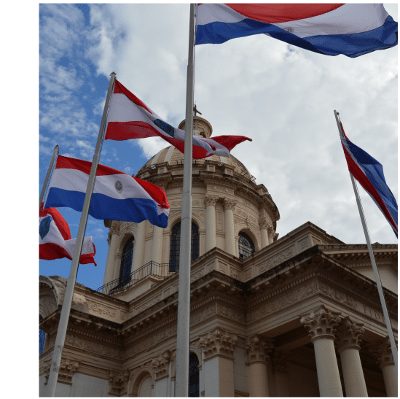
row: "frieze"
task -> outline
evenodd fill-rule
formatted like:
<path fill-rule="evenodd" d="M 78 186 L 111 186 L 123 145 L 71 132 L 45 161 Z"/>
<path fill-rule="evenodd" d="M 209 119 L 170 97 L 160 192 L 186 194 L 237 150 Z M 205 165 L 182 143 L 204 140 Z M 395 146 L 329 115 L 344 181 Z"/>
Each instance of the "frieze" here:
<path fill-rule="evenodd" d="M 84 340 L 74 335 L 68 334 L 65 339 L 65 343 L 75 349 L 86 351 L 92 354 L 95 354 L 103 356 L 107 356 L 115 358 L 119 356 L 120 354 L 119 350 L 111 346 L 107 346 L 103 343 L 98 343 L 91 340 Z"/>
<path fill-rule="evenodd" d="M 245 323 L 245 317 L 243 312 L 240 308 L 236 307 L 236 308 L 221 303 L 217 303 L 216 306 L 216 315 L 221 316 L 233 321 L 241 323 Z"/>
<path fill-rule="evenodd" d="M 88 306 L 90 314 L 95 314 L 104 318 L 114 319 L 112 320 L 114 321 L 117 315 L 116 311 L 114 311 L 109 308 L 108 308 L 101 304 L 93 302 L 88 302 Z"/>

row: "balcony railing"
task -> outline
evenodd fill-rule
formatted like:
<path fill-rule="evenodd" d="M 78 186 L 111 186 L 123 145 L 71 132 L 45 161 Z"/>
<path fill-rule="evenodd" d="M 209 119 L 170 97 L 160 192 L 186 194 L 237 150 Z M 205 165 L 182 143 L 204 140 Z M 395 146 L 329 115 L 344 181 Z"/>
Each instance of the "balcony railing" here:
<path fill-rule="evenodd" d="M 145 278 L 149 276 L 155 276 L 164 279 L 170 277 L 176 273 L 169 271 L 169 263 L 159 263 L 152 261 L 150 261 L 136 270 L 130 273 L 131 274 L 122 280 L 118 278 L 107 283 L 98 288 L 96 291 L 106 294 L 110 295 L 124 290 L 129 287 L 134 285 Z"/>

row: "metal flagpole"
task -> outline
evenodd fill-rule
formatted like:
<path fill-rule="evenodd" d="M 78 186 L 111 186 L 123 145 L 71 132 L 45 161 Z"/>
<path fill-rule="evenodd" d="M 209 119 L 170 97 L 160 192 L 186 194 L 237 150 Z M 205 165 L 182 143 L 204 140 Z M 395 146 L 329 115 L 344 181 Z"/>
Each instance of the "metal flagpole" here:
<path fill-rule="evenodd" d="M 175 396 L 180 397 L 188 397 L 189 363 L 190 302 L 190 279 L 191 257 L 191 232 L 192 210 L 192 141 L 193 119 L 194 87 L 194 44 L 195 22 L 195 5 L 190 3 L 189 42 L 187 74 L 186 110 L 185 131 L 184 156 L 184 173 L 182 203 L 181 233 L 180 244 L 178 298 L 177 333 L 176 356 L 176 385 Z"/>
<path fill-rule="evenodd" d="M 111 95 L 113 91 L 116 74 L 113 72 L 110 76 L 110 80 L 97 141 L 93 158 L 81 215 L 78 233 L 76 241 L 76 247 L 72 263 L 70 274 L 65 291 L 56 338 L 53 351 L 52 360 L 48 382 L 48 396 L 55 396 L 56 388 L 61 361 L 61 357 L 66 335 L 68 323 L 72 302 L 74 289 L 82 246 L 88 217 L 88 213 L 92 194 L 94 188 L 96 173 L 99 161 L 106 128 L 108 109 Z"/>
<path fill-rule="evenodd" d="M 387 329 L 393 358 L 396 369 L 398 368 L 397 353 L 397 348 L 394 336 L 390 319 L 385 300 L 381 281 L 378 268 L 377 267 L 366 223 L 366 221 L 358 191 L 354 178 L 350 172 L 349 173 L 356 199 L 357 205 L 365 236 L 369 253 L 371 264 L 374 274 L 378 292 L 381 305 L 383 313 L 385 324 Z M 339 114 L 335 109 L 334 112 L 337 124 L 339 130 L 339 134 L 341 138 L 344 136 L 344 132 L 339 116 Z"/>
<path fill-rule="evenodd" d="M 55 145 L 48 169 L 46 175 L 45 180 L 44 180 L 40 194 L 39 201 L 39 209 L 43 201 L 46 191 L 55 162 L 58 156 L 59 150 L 59 146 Z"/>

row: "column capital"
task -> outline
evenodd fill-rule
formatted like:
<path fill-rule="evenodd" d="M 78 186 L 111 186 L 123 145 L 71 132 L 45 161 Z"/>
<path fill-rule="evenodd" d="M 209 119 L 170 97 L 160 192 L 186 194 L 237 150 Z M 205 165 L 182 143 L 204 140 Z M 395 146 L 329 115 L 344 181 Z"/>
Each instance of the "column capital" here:
<path fill-rule="evenodd" d="M 301 317 L 300 321 L 308 330 L 312 341 L 321 338 L 328 338 L 335 339 L 335 330 L 338 324 L 340 323 L 341 317 L 339 313 L 331 311 L 324 306 L 321 307 L 302 317 Z"/>
<path fill-rule="evenodd" d="M 129 370 L 125 370 L 121 372 L 117 372 L 111 371 L 109 373 L 109 379 L 108 377 L 110 388 L 109 393 L 113 395 L 120 396 L 125 392 L 126 385 L 129 380 L 130 374 Z"/>
<path fill-rule="evenodd" d="M 203 351 L 204 355 L 204 359 L 206 360 L 215 356 L 220 356 L 228 358 L 233 360 L 233 354 L 236 342 L 237 342 L 237 336 L 233 334 L 227 332 L 220 328 L 216 328 L 215 330 L 200 337 L 199 344 Z"/>
<path fill-rule="evenodd" d="M 246 343 L 247 355 L 247 364 L 250 364 L 258 362 L 264 362 L 269 358 L 272 351 L 274 347 L 271 339 L 264 339 L 257 335 L 248 338 Z"/>
<path fill-rule="evenodd" d="M 233 199 L 228 198 L 224 198 L 224 206 L 226 210 L 233 210 L 237 203 L 237 201 Z"/>
<path fill-rule="evenodd" d="M 394 365 L 394 360 L 392 355 L 390 342 L 388 336 L 378 341 L 368 345 L 368 350 L 373 356 L 376 362 L 380 368 L 387 366 Z"/>
<path fill-rule="evenodd" d="M 79 368 L 79 362 L 75 362 L 68 359 L 62 359 L 61 361 L 58 380 L 63 383 L 71 385 L 72 383 L 72 379 L 73 375 Z"/>
<path fill-rule="evenodd" d="M 204 199 L 204 202 L 206 207 L 211 206 L 215 207 L 216 204 L 219 198 L 220 197 L 210 195 L 206 195 Z"/>
<path fill-rule="evenodd" d="M 362 336 L 365 330 L 364 329 L 363 324 L 352 321 L 349 317 L 345 317 L 342 321 L 337 329 L 336 335 L 337 337 L 337 346 L 339 353 L 346 349 L 352 348 L 355 349 L 360 350 L 360 344 Z"/>
<path fill-rule="evenodd" d="M 167 350 L 167 351 L 163 352 L 160 356 L 155 359 L 153 359 L 152 364 L 155 376 L 155 380 L 158 380 L 164 378 L 168 376 L 169 366 L 170 361 L 171 357 L 171 352 Z"/>

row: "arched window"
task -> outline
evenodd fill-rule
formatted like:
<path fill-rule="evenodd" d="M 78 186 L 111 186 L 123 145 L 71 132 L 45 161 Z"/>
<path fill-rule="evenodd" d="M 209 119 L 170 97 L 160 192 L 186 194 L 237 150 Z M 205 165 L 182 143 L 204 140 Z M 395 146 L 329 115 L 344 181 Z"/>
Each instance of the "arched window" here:
<path fill-rule="evenodd" d="M 253 242 L 249 237 L 249 236 L 242 232 L 240 232 L 239 235 L 239 240 L 238 244 L 239 252 L 239 257 L 240 259 L 244 259 L 252 255 L 255 251 L 255 247 Z"/>
<path fill-rule="evenodd" d="M 170 253 L 169 270 L 173 272 L 177 271 L 179 266 L 180 244 L 181 227 L 181 223 L 179 220 L 173 227 L 171 231 L 170 248 Z M 196 223 L 192 221 L 192 229 L 191 236 L 192 234 L 191 243 L 191 260 L 193 261 L 199 257 L 199 229 Z"/>
<path fill-rule="evenodd" d="M 190 352 L 189 359 L 189 377 L 188 396 L 191 397 L 199 397 L 199 361 L 197 356 L 194 352 Z"/>
<path fill-rule="evenodd" d="M 134 239 L 130 238 L 125 244 L 123 248 L 121 259 L 120 270 L 120 274 L 119 279 L 120 285 L 124 285 L 128 283 L 130 281 L 131 277 L 131 270 L 133 257 Z"/>

